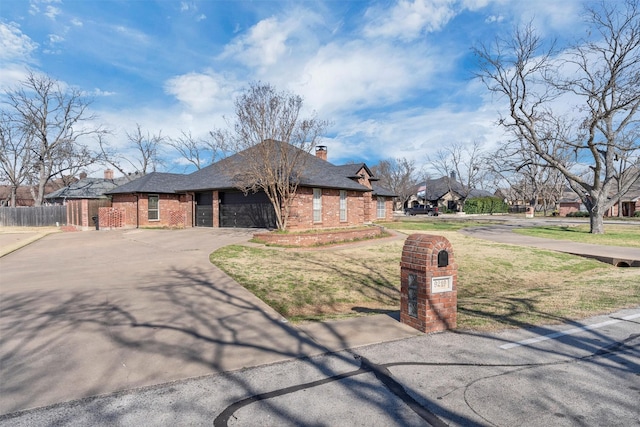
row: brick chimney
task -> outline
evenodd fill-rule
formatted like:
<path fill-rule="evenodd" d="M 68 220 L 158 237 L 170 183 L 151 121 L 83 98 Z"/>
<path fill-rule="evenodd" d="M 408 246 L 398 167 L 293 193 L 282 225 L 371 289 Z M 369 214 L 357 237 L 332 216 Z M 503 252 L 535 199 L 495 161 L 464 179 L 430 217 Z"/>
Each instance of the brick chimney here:
<path fill-rule="evenodd" d="M 113 170 L 110 169 L 106 169 L 104 172 L 104 179 L 111 180 L 115 179 L 114 178 L 114 174 Z"/>
<path fill-rule="evenodd" d="M 316 153 L 315 151 L 316 157 L 317 157 L 323 160 L 327 161 L 327 147 L 323 145 L 318 145 L 316 148 Z"/>

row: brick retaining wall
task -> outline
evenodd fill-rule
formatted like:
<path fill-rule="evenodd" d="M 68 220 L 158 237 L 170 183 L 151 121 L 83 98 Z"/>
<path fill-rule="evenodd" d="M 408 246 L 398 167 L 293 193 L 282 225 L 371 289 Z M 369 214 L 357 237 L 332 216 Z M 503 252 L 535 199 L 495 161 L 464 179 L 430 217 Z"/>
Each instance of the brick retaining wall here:
<path fill-rule="evenodd" d="M 384 234 L 384 228 L 374 226 L 364 229 L 351 229 L 313 232 L 295 233 L 262 232 L 254 234 L 255 239 L 268 244 L 272 244 L 284 246 L 293 246 L 306 247 L 359 240 L 379 237 Z"/>

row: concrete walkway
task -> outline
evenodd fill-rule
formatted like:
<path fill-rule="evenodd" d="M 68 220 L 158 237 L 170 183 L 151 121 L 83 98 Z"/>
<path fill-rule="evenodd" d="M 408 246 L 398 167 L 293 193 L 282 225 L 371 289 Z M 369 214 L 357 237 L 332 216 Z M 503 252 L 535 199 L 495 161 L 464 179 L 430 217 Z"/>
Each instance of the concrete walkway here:
<path fill-rule="evenodd" d="M 123 390 L 235 370 L 418 335 L 417 331 L 386 315 L 341 321 L 291 326 L 276 312 L 209 262 L 208 255 L 217 248 L 230 244 L 246 242 L 254 230 L 209 229 L 194 228 L 183 230 L 132 230 L 55 233 L 0 258 L 0 414 Z"/>
<path fill-rule="evenodd" d="M 2 227 L 0 230 L 0 258 L 42 238 L 50 234 L 59 232 L 58 227 L 41 227 L 37 228 L 23 227 Z"/>
<path fill-rule="evenodd" d="M 629 247 L 608 246 L 580 243 L 563 240 L 557 240 L 526 236 L 513 232 L 517 228 L 522 228 L 524 225 L 516 224 L 505 224 L 503 225 L 490 225 L 479 227 L 467 228 L 460 230 L 461 233 L 478 238 L 502 243 L 534 247 L 572 254 L 597 259 L 617 266 L 640 267 L 640 249 Z"/>

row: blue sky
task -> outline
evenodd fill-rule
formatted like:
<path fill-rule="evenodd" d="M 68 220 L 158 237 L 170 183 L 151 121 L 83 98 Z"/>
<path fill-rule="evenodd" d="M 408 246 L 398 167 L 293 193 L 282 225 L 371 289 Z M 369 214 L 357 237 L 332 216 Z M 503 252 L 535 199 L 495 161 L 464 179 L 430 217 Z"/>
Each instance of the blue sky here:
<path fill-rule="evenodd" d="M 505 137 L 495 124 L 500 106 L 473 76 L 475 62 L 470 47 L 507 35 L 516 25 L 532 21 L 542 36 L 559 39 L 560 46 L 584 34 L 580 18 L 583 0 L 521 0 L 309 1 L 227 1 L 3 0 L 0 4 L 0 89 L 15 87 L 28 68 L 45 73 L 67 85 L 77 87 L 93 97 L 92 109 L 113 133 L 109 142 L 124 150 L 126 131 L 133 131 L 137 122 L 148 131 L 176 137 L 183 130 L 202 137 L 210 130 L 224 125 L 223 116 L 231 117 L 233 100 L 251 81 L 262 81 L 303 96 L 306 107 L 332 123 L 322 143 L 328 146 L 329 161 L 337 164 L 354 161 L 372 165 L 382 158 L 407 157 L 422 165 L 427 157 L 449 143 L 483 142 L 488 150 Z M 165 166 L 169 171 L 182 173 L 184 169 L 176 159 Z"/>

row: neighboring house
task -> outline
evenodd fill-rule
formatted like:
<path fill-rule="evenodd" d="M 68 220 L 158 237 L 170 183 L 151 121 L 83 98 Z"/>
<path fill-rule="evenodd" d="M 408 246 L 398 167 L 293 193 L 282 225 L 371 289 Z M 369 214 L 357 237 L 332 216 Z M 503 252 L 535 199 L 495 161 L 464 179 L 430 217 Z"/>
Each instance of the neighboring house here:
<path fill-rule="evenodd" d="M 619 199 L 604 215 L 610 217 L 615 217 L 619 216 L 619 209 L 622 208 L 622 216 L 627 217 L 633 217 L 636 212 L 640 212 L 640 179 Z M 558 202 L 558 212 L 559 216 L 566 216 L 571 213 L 579 211 L 588 211 L 579 197 L 570 187 L 565 187 L 561 198 Z"/>
<path fill-rule="evenodd" d="M 98 211 L 100 207 L 107 207 L 111 205 L 110 199 L 105 193 L 129 181 L 132 177 L 126 177 L 114 178 L 114 174 L 112 170 L 108 169 L 104 171 L 104 178 L 97 178 L 87 177 L 84 173 L 80 175 L 80 179 L 67 186 L 53 192 L 45 196 L 47 203 L 55 205 L 65 205 L 67 208 L 67 225 L 73 225 L 84 229 L 95 226 L 93 218 L 98 216 Z"/>
<path fill-rule="evenodd" d="M 615 203 L 610 209 L 606 216 L 614 217 L 619 216 L 619 210 L 621 207 L 621 216 L 632 217 L 638 212 L 640 212 L 640 178 L 631 187 L 620 199 L 620 201 Z"/>
<path fill-rule="evenodd" d="M 29 207 L 35 205 L 34 196 L 35 188 L 30 186 L 19 186 L 16 191 L 15 207 Z M 49 182 L 45 187 L 45 195 L 47 195 L 64 187 L 69 182 L 74 182 L 78 179 L 71 177 L 65 177 L 65 179 L 56 179 Z M 8 185 L 0 185 L 0 207 L 11 206 L 11 192 L 12 186 Z M 47 202 L 47 200 L 45 196 L 45 202 Z"/>
<path fill-rule="evenodd" d="M 577 193 L 576 193 L 569 187 L 565 187 L 558 202 L 558 216 L 566 216 L 575 212 L 583 211 L 584 213 L 587 210 Z"/>
<path fill-rule="evenodd" d="M 16 190 L 15 207 L 20 207 L 35 206 L 34 198 L 31 192 L 32 188 L 28 186 L 19 186 Z M 11 196 L 12 186 L 8 185 L 0 185 L 0 206 L 4 207 L 11 206 Z"/>
<path fill-rule="evenodd" d="M 424 185 L 422 185 L 418 188 L 417 195 L 417 200 L 423 200 L 427 205 L 440 207 L 439 208 L 442 213 L 447 210 L 452 211 L 461 211 L 463 203 L 466 198 L 479 197 L 493 197 L 493 194 L 487 191 L 474 189 L 468 190 L 452 176 L 446 176 L 436 179 L 430 179 L 426 180 Z"/>
<path fill-rule="evenodd" d="M 112 197 L 111 216 L 117 211 L 122 218 L 122 226 L 147 227 L 151 226 L 172 227 L 181 226 L 263 228 L 275 228 L 275 213 L 272 205 L 264 192 L 246 193 L 238 189 L 235 176 L 243 171 L 243 154 L 236 154 L 188 175 L 162 174 L 151 174 L 109 192 Z M 300 175 L 297 189 L 288 220 L 288 229 L 334 228 L 360 225 L 377 220 L 393 220 L 392 199 L 394 195 L 378 186 L 368 167 L 364 163 L 339 166 L 328 163 L 326 147 L 322 146 L 316 150 L 316 155 L 305 153 L 304 168 Z M 183 223 L 176 220 L 183 212 L 186 216 Z M 299 150 L 290 145 L 289 150 Z M 101 224 L 103 221 L 103 210 L 101 210 Z"/>

